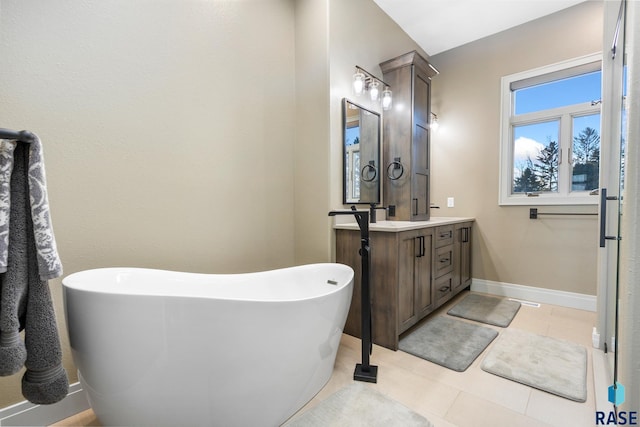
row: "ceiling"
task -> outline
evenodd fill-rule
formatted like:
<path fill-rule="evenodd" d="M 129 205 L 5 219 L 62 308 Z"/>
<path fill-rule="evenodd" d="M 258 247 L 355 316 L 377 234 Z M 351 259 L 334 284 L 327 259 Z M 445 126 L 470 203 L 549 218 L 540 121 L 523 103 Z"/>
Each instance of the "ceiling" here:
<path fill-rule="evenodd" d="M 430 56 L 485 37 L 583 2 L 584 0 L 373 0 L 377 5 L 388 15 Z"/>

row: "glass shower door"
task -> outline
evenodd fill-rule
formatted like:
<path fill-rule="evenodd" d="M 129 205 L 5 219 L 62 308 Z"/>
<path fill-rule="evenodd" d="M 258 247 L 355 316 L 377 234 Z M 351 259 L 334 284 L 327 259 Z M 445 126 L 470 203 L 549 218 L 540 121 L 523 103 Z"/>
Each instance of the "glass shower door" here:
<path fill-rule="evenodd" d="M 625 0 L 614 2 L 606 2 L 605 20 L 609 19 L 609 25 L 605 22 L 605 30 L 611 30 L 611 44 L 605 47 L 603 55 L 603 105 L 607 105 L 608 109 L 603 115 L 603 141 L 607 145 L 602 147 L 602 187 L 600 191 L 600 230 L 599 245 L 601 249 L 599 254 L 600 264 L 599 268 L 598 323 L 597 331 L 600 336 L 599 343 L 594 334 L 594 342 L 606 355 L 605 367 L 608 372 L 608 385 L 616 384 L 618 377 L 617 349 L 618 345 L 619 282 L 621 250 L 621 229 L 624 186 L 625 148 L 627 131 L 626 108 L 626 69 L 624 47 L 625 13 Z"/>

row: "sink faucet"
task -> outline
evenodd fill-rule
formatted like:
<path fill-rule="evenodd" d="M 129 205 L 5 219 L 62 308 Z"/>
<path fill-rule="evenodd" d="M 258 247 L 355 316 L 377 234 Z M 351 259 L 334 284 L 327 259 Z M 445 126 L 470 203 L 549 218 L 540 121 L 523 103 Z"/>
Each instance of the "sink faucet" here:
<path fill-rule="evenodd" d="M 378 209 L 382 210 L 386 210 L 386 207 L 380 206 L 378 207 L 377 208 L 376 203 L 370 203 L 370 214 L 369 212 L 370 223 L 376 223 L 377 219 L 376 218 L 376 210 Z"/>

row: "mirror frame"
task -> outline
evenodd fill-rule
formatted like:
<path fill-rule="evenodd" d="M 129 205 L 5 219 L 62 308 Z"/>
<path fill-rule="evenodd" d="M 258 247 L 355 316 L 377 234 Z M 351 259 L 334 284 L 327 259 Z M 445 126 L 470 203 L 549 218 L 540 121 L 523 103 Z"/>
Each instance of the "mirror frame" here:
<path fill-rule="evenodd" d="M 381 113 L 376 112 L 369 109 L 352 101 L 347 98 L 343 98 L 342 107 L 342 123 L 343 167 L 343 204 L 369 204 L 374 203 L 379 204 L 381 201 L 381 181 L 380 166 L 382 161 L 381 157 L 382 119 Z M 375 193 L 375 200 L 357 201 L 358 202 L 349 201 L 348 194 L 347 157 L 346 133 L 348 128 L 347 114 L 350 105 L 354 106 L 361 110 L 373 115 L 377 116 L 378 121 L 377 132 L 377 141 L 374 153 L 377 155 L 377 175 L 375 179 L 377 186 Z"/>

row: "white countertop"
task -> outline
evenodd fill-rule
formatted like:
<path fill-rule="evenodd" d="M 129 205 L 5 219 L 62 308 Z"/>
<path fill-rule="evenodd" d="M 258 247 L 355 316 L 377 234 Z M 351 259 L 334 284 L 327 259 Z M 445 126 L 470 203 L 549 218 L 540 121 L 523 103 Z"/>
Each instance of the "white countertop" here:
<path fill-rule="evenodd" d="M 464 222 L 474 221 L 474 218 L 470 217 L 432 217 L 427 221 L 391 221 L 383 220 L 369 225 L 369 230 L 372 231 L 398 232 L 438 226 Z M 359 230 L 359 225 L 355 222 L 334 224 L 334 229 Z"/>

